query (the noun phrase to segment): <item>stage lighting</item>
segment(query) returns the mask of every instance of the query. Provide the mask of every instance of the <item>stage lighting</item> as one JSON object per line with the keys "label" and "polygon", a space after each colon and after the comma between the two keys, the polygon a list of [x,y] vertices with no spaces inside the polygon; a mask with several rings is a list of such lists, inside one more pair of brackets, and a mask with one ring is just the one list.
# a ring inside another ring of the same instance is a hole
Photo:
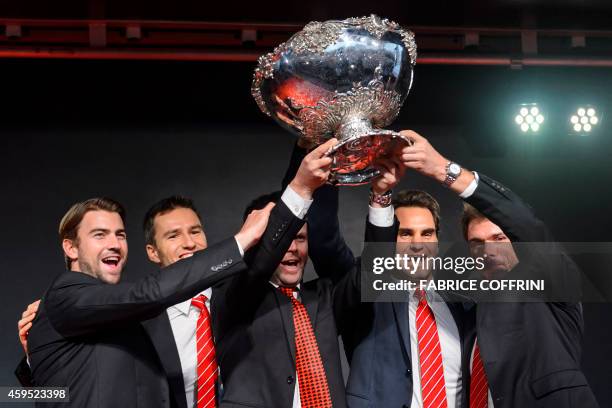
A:
{"label": "stage lighting", "polygon": [[595,107],[589,106],[583,107],[578,107],[575,114],[570,117],[570,122],[572,126],[574,133],[581,134],[587,134],[593,131],[595,126],[599,123],[600,119],[597,111]]}
{"label": "stage lighting", "polygon": [[545,120],[545,118],[537,104],[533,103],[531,104],[527,104],[521,105],[518,113],[515,117],[515,122],[519,127],[521,131],[525,133],[530,132],[534,133],[539,131]]}

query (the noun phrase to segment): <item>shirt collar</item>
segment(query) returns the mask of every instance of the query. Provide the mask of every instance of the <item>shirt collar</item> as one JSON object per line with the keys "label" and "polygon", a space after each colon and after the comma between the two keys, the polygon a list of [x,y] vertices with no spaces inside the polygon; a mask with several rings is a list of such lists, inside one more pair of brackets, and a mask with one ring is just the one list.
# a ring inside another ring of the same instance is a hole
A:
{"label": "shirt collar", "polygon": [[[190,310],[192,297],[188,299],[182,302],[169,307],[169,309],[171,309],[176,312],[178,312],[188,317]],[[211,288],[208,288],[198,294],[198,295],[201,294],[205,295],[209,300],[211,298],[212,290]]]}
{"label": "shirt collar", "polygon": [[[271,281],[268,282],[273,286],[278,289],[280,285],[277,284]],[[301,290],[301,283],[298,283],[296,287],[298,291]]]}

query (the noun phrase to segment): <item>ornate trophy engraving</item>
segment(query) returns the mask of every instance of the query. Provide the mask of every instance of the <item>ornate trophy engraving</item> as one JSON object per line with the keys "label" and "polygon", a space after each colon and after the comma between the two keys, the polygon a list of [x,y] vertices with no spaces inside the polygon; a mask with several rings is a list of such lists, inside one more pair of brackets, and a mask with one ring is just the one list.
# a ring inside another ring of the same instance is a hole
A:
{"label": "ornate trophy engraving", "polygon": [[284,127],[299,135],[305,145],[316,146],[335,136],[340,141],[329,154],[334,158],[330,182],[339,185],[357,185],[366,183],[378,175],[378,170],[372,166],[377,158],[410,141],[405,139],[398,132],[382,129],[395,119],[411,87],[416,56],[416,45],[413,33],[403,29],[394,22],[373,15],[369,17],[351,18],[341,21],[311,22],[272,52],[261,57],[255,71],[251,92],[261,111],[272,117]]}

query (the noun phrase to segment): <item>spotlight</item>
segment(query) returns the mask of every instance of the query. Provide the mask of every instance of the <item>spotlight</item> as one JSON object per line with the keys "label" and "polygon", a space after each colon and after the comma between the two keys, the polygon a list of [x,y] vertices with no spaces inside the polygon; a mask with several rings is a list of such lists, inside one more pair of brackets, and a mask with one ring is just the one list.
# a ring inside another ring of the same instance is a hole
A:
{"label": "spotlight", "polygon": [[600,121],[600,118],[597,111],[595,107],[589,106],[585,106],[583,107],[578,107],[575,114],[570,117],[570,122],[572,126],[574,133],[580,134],[584,135],[593,131],[595,126],[597,126]]}
{"label": "spotlight", "polygon": [[514,118],[515,123],[519,126],[520,130],[525,133],[530,132],[534,133],[538,132],[541,128],[545,120],[545,118],[537,104],[534,103],[530,104],[522,104],[517,114]]}

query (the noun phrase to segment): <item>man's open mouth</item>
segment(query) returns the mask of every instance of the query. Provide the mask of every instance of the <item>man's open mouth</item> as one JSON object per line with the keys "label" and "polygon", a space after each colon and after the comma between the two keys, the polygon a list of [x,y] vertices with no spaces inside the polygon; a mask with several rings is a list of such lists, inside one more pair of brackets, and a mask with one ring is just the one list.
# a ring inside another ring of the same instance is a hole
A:
{"label": "man's open mouth", "polygon": [[119,263],[121,259],[119,256],[109,256],[104,258],[103,257],[102,262],[105,264],[114,267],[116,267]]}

